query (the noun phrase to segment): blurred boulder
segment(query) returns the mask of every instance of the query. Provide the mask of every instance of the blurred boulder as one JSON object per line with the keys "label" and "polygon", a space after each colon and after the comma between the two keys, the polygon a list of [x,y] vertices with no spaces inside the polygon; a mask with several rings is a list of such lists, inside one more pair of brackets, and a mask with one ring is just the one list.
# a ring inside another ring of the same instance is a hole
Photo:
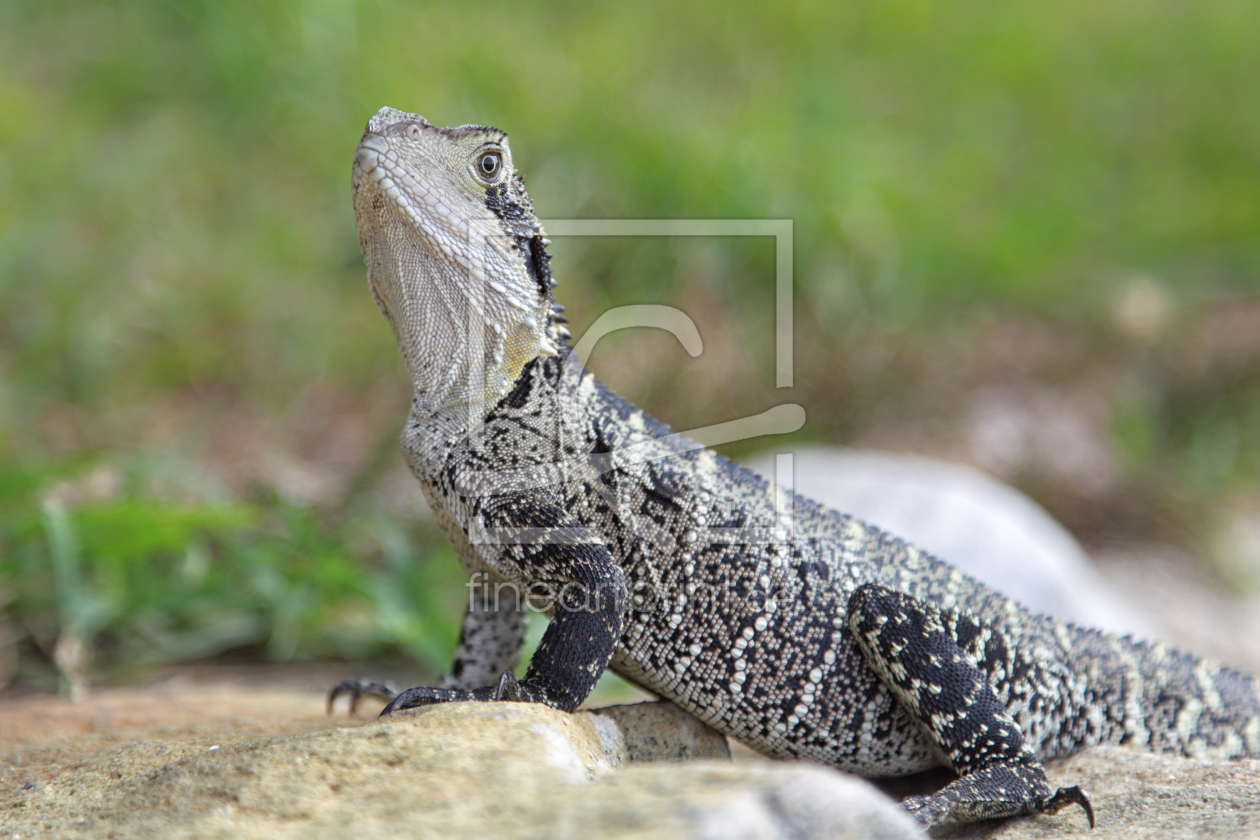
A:
{"label": "blurred boulder", "polygon": [[[975,468],[921,456],[823,447],[799,447],[792,452],[793,477],[778,477],[779,484],[792,481],[796,492],[884,529],[953,564],[1031,609],[1109,631],[1150,635],[1151,623],[1117,594],[1095,570],[1083,549],[1070,533],[1027,496]],[[776,481],[776,453],[764,453],[745,460],[747,468]]]}

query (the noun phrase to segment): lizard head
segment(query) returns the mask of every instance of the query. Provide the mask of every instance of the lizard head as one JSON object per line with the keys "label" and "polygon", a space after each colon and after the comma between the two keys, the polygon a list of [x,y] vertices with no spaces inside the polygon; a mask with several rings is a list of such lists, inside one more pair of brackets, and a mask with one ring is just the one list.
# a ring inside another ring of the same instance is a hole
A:
{"label": "lizard head", "polygon": [[496,401],[509,391],[525,364],[540,356],[557,354],[561,337],[552,319],[552,280],[543,229],[535,215],[520,175],[514,170],[506,133],[484,126],[435,127],[421,116],[383,107],[370,121],[356,152],[353,168],[354,205],[359,239],[373,296],[390,324],[408,366],[419,401],[435,408],[445,404]]}

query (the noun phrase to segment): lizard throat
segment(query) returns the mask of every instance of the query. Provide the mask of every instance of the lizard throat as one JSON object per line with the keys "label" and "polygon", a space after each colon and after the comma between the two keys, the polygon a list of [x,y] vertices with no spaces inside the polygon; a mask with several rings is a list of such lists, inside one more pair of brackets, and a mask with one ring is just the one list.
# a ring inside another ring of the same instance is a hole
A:
{"label": "lizard throat", "polygon": [[[500,226],[502,220],[471,203],[460,212],[460,194],[426,183],[394,158],[380,140],[373,138],[361,146],[354,169],[355,204],[372,292],[394,332],[412,378],[417,399],[432,411],[445,406],[471,406],[475,412],[498,401],[512,387],[529,361],[558,352],[550,318],[550,294],[540,294],[539,276],[552,283],[539,225],[537,250],[524,251]],[[512,219],[518,230],[530,221],[523,217]]]}

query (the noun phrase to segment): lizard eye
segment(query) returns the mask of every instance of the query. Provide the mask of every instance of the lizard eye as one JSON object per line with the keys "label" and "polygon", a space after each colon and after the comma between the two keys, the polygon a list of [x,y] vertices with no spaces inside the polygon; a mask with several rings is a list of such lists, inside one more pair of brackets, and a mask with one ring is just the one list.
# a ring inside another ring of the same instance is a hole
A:
{"label": "lizard eye", "polygon": [[498,173],[501,167],[502,160],[500,154],[493,152],[489,152],[482,155],[477,159],[476,168],[479,175],[485,180],[492,181]]}

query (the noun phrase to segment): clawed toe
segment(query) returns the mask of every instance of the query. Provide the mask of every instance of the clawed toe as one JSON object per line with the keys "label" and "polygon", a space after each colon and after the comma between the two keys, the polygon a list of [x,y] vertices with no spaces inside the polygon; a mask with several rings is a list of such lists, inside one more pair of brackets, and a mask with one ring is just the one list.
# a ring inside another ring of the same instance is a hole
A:
{"label": "clawed toe", "polygon": [[1054,814],[1065,808],[1074,804],[1080,806],[1086,813],[1091,829],[1095,828],[1095,815],[1090,798],[1086,792],[1078,786],[1058,789],[1053,797],[1046,802],[1040,809],[1042,813]]}
{"label": "clawed toe", "polygon": [[447,702],[477,699],[472,692],[425,687],[414,687],[397,694],[380,714],[384,716],[396,711]]}
{"label": "clawed toe", "polygon": [[925,829],[945,822],[969,822],[981,819],[993,819],[1024,815],[1031,813],[1054,814],[1073,805],[1079,805],[1085,812],[1092,830],[1095,826],[1095,817],[1091,801],[1087,793],[1078,786],[1059,789],[1053,796],[1041,802],[1035,799],[1024,802],[976,799],[968,799],[950,795],[949,789],[937,794],[908,797],[901,802],[901,807],[907,812]]}
{"label": "clawed toe", "polygon": [[398,695],[397,690],[388,683],[374,680],[364,681],[356,679],[346,679],[331,689],[327,695],[326,706],[326,714],[331,714],[336,699],[344,694],[350,696],[349,714],[354,715],[361,698],[365,696],[373,696],[381,698],[387,701],[393,701]]}
{"label": "clawed toe", "polygon": [[936,796],[929,795],[910,796],[901,802],[901,807],[911,815],[921,827],[928,828],[948,818],[949,814],[948,803]]}
{"label": "clawed toe", "polygon": [[450,702],[467,701],[505,701],[528,702],[535,701],[528,683],[517,681],[510,672],[504,672],[497,685],[473,690],[462,690],[427,687],[413,687],[400,692],[388,683],[373,680],[369,681],[347,679],[331,689],[327,698],[327,712],[331,713],[336,699],[342,695],[350,696],[350,714],[354,713],[361,697],[369,695],[384,699],[389,702],[382,711],[381,717],[400,710]]}

